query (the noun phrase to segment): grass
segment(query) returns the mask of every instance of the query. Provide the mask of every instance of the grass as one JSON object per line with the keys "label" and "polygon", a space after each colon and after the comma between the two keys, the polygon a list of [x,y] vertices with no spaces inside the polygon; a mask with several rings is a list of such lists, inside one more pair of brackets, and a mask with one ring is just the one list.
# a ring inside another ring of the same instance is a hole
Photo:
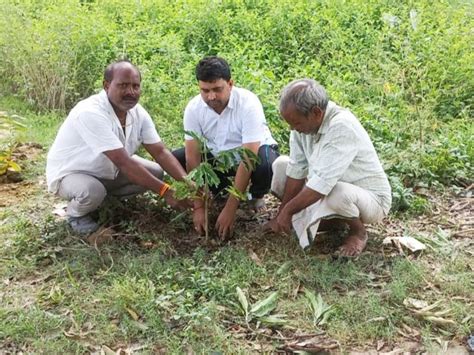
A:
{"label": "grass", "polygon": [[[129,349],[146,353],[164,351],[171,353],[194,352],[245,353],[260,350],[275,351],[299,335],[325,331],[325,336],[338,342],[341,350],[374,348],[381,339],[392,349],[409,338],[434,351],[440,350],[439,340],[459,344],[472,328],[472,270],[469,266],[469,255],[450,238],[436,229],[419,232],[432,247],[417,258],[398,254],[394,249],[382,248],[381,242],[387,226],[381,225],[372,233],[368,251],[355,261],[334,260],[325,252],[341,241],[333,236],[305,254],[300,250],[295,240],[276,236],[263,236],[256,230],[257,222],[251,219],[239,227],[233,240],[219,245],[206,245],[192,236],[188,217],[178,218],[170,225],[166,222],[176,216],[149,194],[124,202],[111,202],[103,208],[100,217],[105,224],[113,225],[118,234],[113,242],[98,249],[88,246],[70,232],[64,222],[54,217],[51,212],[57,200],[46,193],[41,182],[46,148],[35,161],[27,163],[26,183],[27,194],[1,211],[0,239],[0,340],[2,351],[18,352],[79,353],[90,351]],[[236,287],[243,289],[252,305],[277,290],[278,302],[273,314],[284,314],[287,322],[284,326],[270,326],[253,322],[247,327],[237,299]],[[424,300],[430,304],[442,299],[441,308],[450,310],[445,317],[455,322],[441,328],[417,316],[402,303],[407,297]],[[47,147],[59,121],[56,117],[26,113],[33,128],[24,139],[40,142]],[[320,295],[333,310],[326,324],[315,327],[310,307],[302,292],[303,288]],[[411,216],[402,214],[403,224],[415,223]],[[407,333],[407,327],[415,332],[404,337],[399,331]]]}

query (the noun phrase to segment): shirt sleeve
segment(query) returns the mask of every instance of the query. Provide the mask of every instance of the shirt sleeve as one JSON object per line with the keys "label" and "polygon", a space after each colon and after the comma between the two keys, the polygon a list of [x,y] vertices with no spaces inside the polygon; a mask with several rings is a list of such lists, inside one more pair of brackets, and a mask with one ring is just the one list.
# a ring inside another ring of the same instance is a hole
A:
{"label": "shirt sleeve", "polygon": [[308,174],[308,162],[303,150],[302,145],[299,134],[295,131],[293,129],[290,133],[290,160],[287,167],[286,174],[289,177],[295,179],[305,179]]}
{"label": "shirt sleeve", "polygon": [[243,112],[242,123],[242,144],[250,143],[255,142],[261,142],[264,140],[264,136],[266,121],[262,105],[258,98],[256,96],[252,96],[247,102],[247,104]]}
{"label": "shirt sleeve", "polygon": [[143,140],[143,144],[153,144],[157,143],[161,141],[161,137],[159,135],[157,131],[154,123],[151,117],[145,109],[141,109],[139,112],[143,119],[142,123],[141,134]]}
{"label": "shirt sleeve", "polygon": [[352,127],[342,122],[335,124],[328,132],[324,143],[321,147],[317,159],[311,157],[309,166],[311,170],[311,176],[306,185],[310,188],[324,195],[328,195],[336,184],[343,176],[353,161],[358,151],[358,139]]}
{"label": "shirt sleeve", "polygon": [[[183,122],[184,130],[193,132],[203,137],[203,131],[201,126],[199,122],[199,109],[193,105],[193,102],[190,102],[185,109]],[[193,140],[193,137],[185,133],[185,140]]]}
{"label": "shirt sleeve", "polygon": [[90,147],[94,153],[99,154],[111,150],[119,149],[124,147],[119,138],[113,133],[112,122],[105,116],[98,113],[85,111],[79,114],[77,118],[73,122],[73,126],[84,141],[86,145]]}

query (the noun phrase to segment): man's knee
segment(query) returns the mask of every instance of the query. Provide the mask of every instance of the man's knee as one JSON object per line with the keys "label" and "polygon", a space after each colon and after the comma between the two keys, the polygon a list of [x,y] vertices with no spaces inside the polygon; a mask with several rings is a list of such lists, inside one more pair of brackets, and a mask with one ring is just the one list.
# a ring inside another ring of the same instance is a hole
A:
{"label": "man's knee", "polygon": [[107,194],[107,192],[104,186],[100,181],[96,180],[96,182],[84,185],[83,190],[77,193],[76,197],[74,198],[80,205],[94,210],[98,208],[105,198]]}
{"label": "man's knee", "polygon": [[273,162],[272,166],[273,176],[271,184],[271,190],[274,195],[281,199],[282,198],[287,178],[286,173],[287,166],[289,162],[289,157],[285,155],[281,155]]}
{"label": "man's knee", "polygon": [[383,217],[383,210],[374,196],[370,192],[349,183],[340,183],[342,182],[336,184],[331,192],[325,197],[327,205],[330,208],[338,214],[348,217],[359,217],[365,223],[374,223],[380,221]]}
{"label": "man's knee", "polygon": [[354,198],[355,195],[351,189],[351,185],[349,184],[337,183],[331,191],[326,197],[328,206],[333,209],[336,210],[340,209],[341,206],[346,206],[352,204],[356,202]]}
{"label": "man's knee", "polygon": [[173,156],[177,159],[183,168],[186,169],[186,161],[185,148],[180,148],[172,151]]}
{"label": "man's knee", "polygon": [[159,164],[153,161],[148,160],[140,157],[136,155],[135,154],[132,158],[147,169],[149,172],[157,178],[161,180],[162,179],[164,174],[163,170]]}
{"label": "man's knee", "polygon": [[161,180],[163,179],[164,172],[160,165],[156,163],[146,167],[149,172],[157,178]]}
{"label": "man's knee", "polygon": [[98,208],[103,201],[107,193],[106,189],[100,181],[94,177],[83,174],[74,174],[66,176],[61,182],[58,193],[60,197],[69,200],[68,209],[68,215],[78,217],[76,216],[81,216],[93,211]]}

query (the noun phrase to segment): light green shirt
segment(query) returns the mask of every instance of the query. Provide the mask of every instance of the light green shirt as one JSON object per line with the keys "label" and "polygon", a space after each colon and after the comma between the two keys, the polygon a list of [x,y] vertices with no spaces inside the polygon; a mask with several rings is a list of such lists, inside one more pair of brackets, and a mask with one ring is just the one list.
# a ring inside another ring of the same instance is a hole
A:
{"label": "light green shirt", "polygon": [[328,195],[338,181],[352,184],[372,192],[377,196],[385,214],[389,211],[391,204],[391,190],[388,180],[380,162],[374,147],[367,133],[358,120],[349,110],[340,107],[329,101],[322,123],[317,133],[307,134],[299,133],[293,130],[290,135],[290,160],[286,172],[287,176],[296,179],[307,179],[306,186],[324,195]]}

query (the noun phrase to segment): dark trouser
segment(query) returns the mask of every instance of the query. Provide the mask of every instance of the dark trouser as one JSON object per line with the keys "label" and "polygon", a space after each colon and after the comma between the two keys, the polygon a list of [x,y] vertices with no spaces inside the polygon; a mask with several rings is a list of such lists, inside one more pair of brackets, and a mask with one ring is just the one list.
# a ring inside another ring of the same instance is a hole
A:
{"label": "dark trouser", "polygon": [[[250,180],[251,185],[249,190],[253,198],[262,198],[265,194],[269,192],[273,175],[272,164],[279,154],[277,145],[263,145],[259,147],[258,155],[260,161],[255,170],[252,172]],[[231,169],[225,173],[215,170],[214,170],[218,177],[219,177],[220,183],[217,187],[212,187],[211,189],[214,195],[216,195],[232,184],[229,178],[235,177],[236,169]],[[178,160],[186,170],[186,164],[185,149],[181,148],[173,151],[172,153]],[[207,158],[211,165],[215,165],[215,157],[209,152]]]}

